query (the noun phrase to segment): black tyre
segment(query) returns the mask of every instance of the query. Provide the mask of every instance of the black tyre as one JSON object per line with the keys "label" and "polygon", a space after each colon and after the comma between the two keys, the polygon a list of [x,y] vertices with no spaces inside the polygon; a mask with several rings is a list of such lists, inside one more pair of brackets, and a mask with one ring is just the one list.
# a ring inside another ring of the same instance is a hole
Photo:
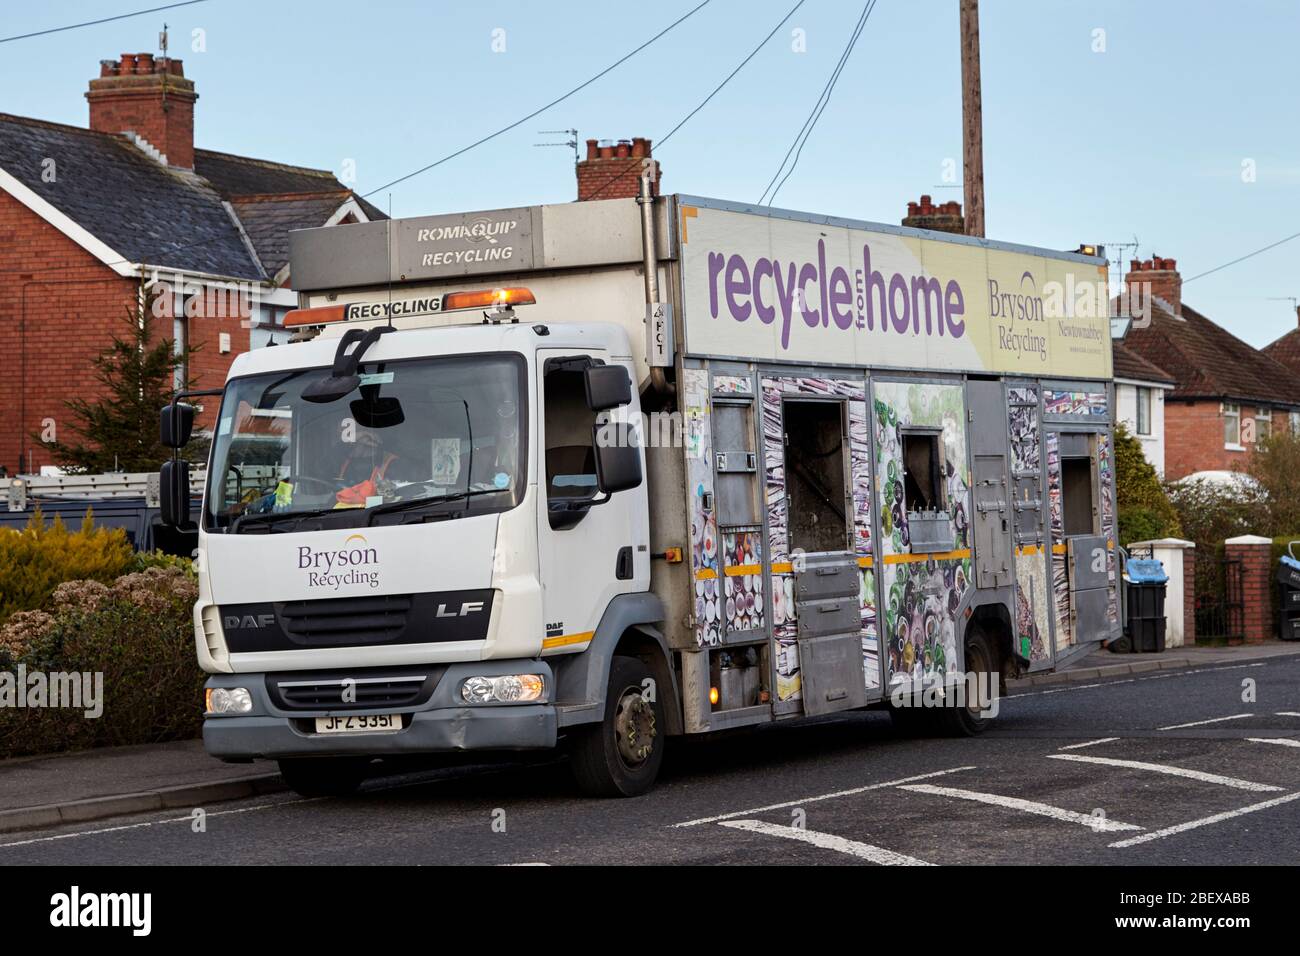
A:
{"label": "black tyre", "polygon": [[1001,691],[996,681],[1001,675],[999,660],[989,636],[980,628],[971,628],[967,633],[965,641],[965,667],[967,675],[976,675],[978,688],[967,685],[965,699],[957,704],[933,710],[937,731],[945,736],[960,737],[972,737],[985,732],[992,724],[992,716],[984,716],[990,708],[990,701],[979,699],[989,693],[996,694]]}
{"label": "black tyre", "polygon": [[656,693],[653,700],[646,700],[645,688],[652,675],[645,663],[636,657],[614,657],[611,663],[603,721],[598,724],[582,728],[573,738],[570,749],[572,771],[579,789],[588,796],[631,797],[647,792],[656,780],[663,758],[665,722],[662,703]]}
{"label": "black tyre", "polygon": [[355,794],[366,777],[369,761],[364,758],[293,758],[278,760],[281,776],[292,791],[304,797],[342,796]]}

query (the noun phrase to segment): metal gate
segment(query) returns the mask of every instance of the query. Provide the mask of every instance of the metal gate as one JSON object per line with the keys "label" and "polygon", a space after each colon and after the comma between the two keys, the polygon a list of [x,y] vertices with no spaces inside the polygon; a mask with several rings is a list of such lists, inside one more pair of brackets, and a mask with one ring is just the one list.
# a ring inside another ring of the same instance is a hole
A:
{"label": "metal gate", "polygon": [[1244,603],[1242,583],[1242,565],[1240,559],[1224,558],[1211,563],[1204,575],[1198,566],[1195,583],[1195,632],[1197,640],[1225,640],[1232,642],[1244,640]]}

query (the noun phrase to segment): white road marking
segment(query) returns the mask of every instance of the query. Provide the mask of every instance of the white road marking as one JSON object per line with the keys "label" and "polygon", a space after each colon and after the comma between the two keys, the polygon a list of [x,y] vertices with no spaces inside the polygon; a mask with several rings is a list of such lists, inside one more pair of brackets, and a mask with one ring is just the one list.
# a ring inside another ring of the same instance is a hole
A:
{"label": "white road marking", "polygon": [[[193,822],[193,816],[187,813],[185,816],[72,832],[32,838],[1,844],[0,849],[10,848],[60,840],[118,832],[176,823]],[[205,811],[205,817],[209,819],[215,817],[245,813],[299,804],[315,802],[329,798],[321,797],[295,798],[241,808],[212,811]]]}
{"label": "white road marking", "polygon": [[900,789],[978,802],[1020,811],[1089,827],[1097,832],[1111,832],[1141,830],[1141,826],[1112,820],[1105,817],[1076,812],[1034,801],[995,794],[922,784],[904,786]]}
{"label": "white road marking", "polygon": [[1249,791],[1262,792],[1280,792],[1283,788],[1190,769],[1140,761],[1070,754],[1048,754],[1048,758],[1151,771]]}
{"label": "white road marking", "polygon": [[1288,738],[1258,738],[1252,737],[1246,739],[1250,742],[1277,745],[1300,748],[1300,740]]}
{"label": "white road marking", "polygon": [[760,807],[751,808],[673,824],[672,828],[680,828],[721,821],[825,800],[854,795],[874,790],[892,787],[958,772],[977,769],[973,766],[961,766],[953,768],[864,786],[860,787],[792,800]]}
{"label": "white road marking", "polygon": [[1300,712],[1276,712],[1276,716],[1300,717]]}
{"label": "white road marking", "polygon": [[1246,718],[1253,714],[1245,713],[1173,725],[1158,728],[1158,730],[1164,731],[1187,728]]}
{"label": "white road marking", "polygon": [[1300,798],[1300,791],[1235,810],[1221,813],[1147,833],[1109,844],[1113,848],[1121,848],[1136,845],[1238,817],[1247,814],[1285,804]]}
{"label": "white road marking", "polygon": [[933,866],[928,862],[879,847],[830,834],[798,828],[783,824],[774,824],[758,820],[730,820],[719,822],[720,826],[784,838],[839,852],[882,865]]}
{"label": "white road marking", "polygon": [[1117,737],[1108,737],[1059,747],[1058,750],[1071,750],[1084,748],[1121,739]]}

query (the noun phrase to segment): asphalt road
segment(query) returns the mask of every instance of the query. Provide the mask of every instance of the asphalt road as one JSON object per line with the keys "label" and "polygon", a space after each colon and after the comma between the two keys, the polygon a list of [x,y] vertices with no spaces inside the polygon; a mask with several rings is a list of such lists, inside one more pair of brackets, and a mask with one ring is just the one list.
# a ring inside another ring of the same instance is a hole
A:
{"label": "asphalt road", "polygon": [[887,713],[869,713],[760,729],[710,741],[673,742],[658,789],[635,800],[588,800],[576,795],[562,761],[465,766],[372,781],[354,798],[306,800],[285,794],[211,806],[199,828],[191,815],[173,811],[0,837],[0,865],[133,863],[316,864],[820,864],[1293,864],[1300,860],[1300,655],[1249,663],[1042,688],[1003,701],[996,727],[978,739],[907,739],[896,734]]}

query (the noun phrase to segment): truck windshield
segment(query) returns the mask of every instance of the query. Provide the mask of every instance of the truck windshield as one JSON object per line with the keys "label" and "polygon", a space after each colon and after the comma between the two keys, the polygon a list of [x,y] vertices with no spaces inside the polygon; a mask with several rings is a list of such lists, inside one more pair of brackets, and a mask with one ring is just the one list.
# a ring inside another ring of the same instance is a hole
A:
{"label": "truck windshield", "polygon": [[229,532],[287,530],[305,516],[331,515],[332,526],[368,524],[389,513],[446,516],[507,510],[521,501],[525,479],[522,447],[524,366],[520,356],[483,355],[361,363],[360,386],[334,402],[310,402],[301,396],[306,387],[331,375],[326,368],[260,374],[231,380],[223,397],[211,461],[205,507],[206,529]]}

